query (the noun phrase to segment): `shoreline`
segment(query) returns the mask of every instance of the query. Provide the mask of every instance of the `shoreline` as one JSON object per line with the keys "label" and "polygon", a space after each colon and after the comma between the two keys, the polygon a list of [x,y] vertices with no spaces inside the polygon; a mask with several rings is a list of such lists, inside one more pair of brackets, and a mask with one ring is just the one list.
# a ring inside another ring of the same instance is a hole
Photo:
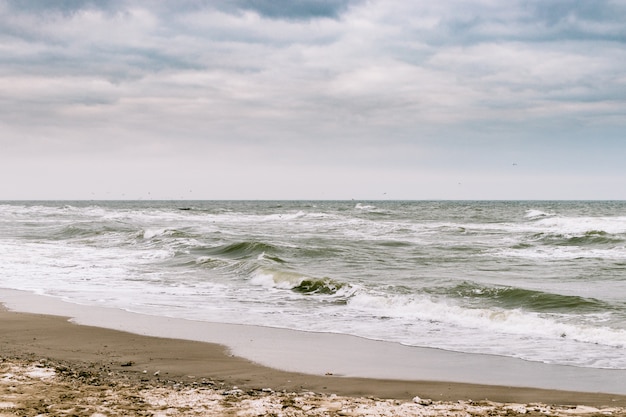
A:
{"label": "shoreline", "polygon": [[201,342],[151,337],[113,330],[74,324],[62,317],[10,311],[0,307],[1,352],[3,361],[41,361],[72,369],[79,369],[78,374],[84,374],[87,368],[90,375],[98,373],[121,375],[124,380],[153,384],[165,383],[198,386],[210,381],[230,390],[259,391],[305,392],[352,397],[372,397],[408,401],[417,396],[435,401],[494,401],[500,403],[530,403],[582,405],[597,407],[626,407],[626,396],[604,394],[433,381],[407,381],[311,375],[283,371],[265,367],[232,355],[223,346]]}
{"label": "shoreline", "polygon": [[[211,380],[228,387],[237,387],[243,390],[270,390],[274,392],[309,392],[350,397],[373,397],[408,401],[417,396],[435,401],[450,401],[487,400],[502,403],[525,403],[568,404],[611,407],[626,407],[626,395],[614,393],[589,392],[561,389],[551,389],[449,381],[420,378],[416,380],[346,376],[334,372],[329,368],[325,373],[303,373],[269,367],[239,355],[236,348],[231,351],[225,345],[177,338],[164,338],[90,325],[72,323],[67,319],[73,315],[54,315],[29,312],[16,312],[15,305],[26,300],[45,298],[22,292],[1,290],[0,303],[8,307],[0,307],[0,357],[5,360],[30,361],[43,359],[56,363],[65,363],[72,367],[98,369],[147,383],[170,381],[201,384],[203,380]],[[102,313],[96,309],[65,303],[67,308]],[[111,321],[118,317],[134,317],[130,312],[120,316],[99,317]],[[259,333],[268,333],[271,338],[277,335],[266,328],[256,328]],[[343,343],[348,339],[327,335],[335,343]],[[308,335],[305,343],[324,335],[312,333]],[[299,356],[301,362],[316,361],[305,354]],[[531,364],[520,360],[518,371]],[[50,309],[39,303],[31,306],[35,309]],[[160,322],[153,317],[146,317],[147,321]],[[373,351],[370,359],[381,352]],[[357,342],[362,346],[362,340],[353,338]],[[355,349],[345,345],[338,348]],[[459,355],[465,359],[472,356]],[[125,323],[116,323],[120,328]],[[313,350],[321,345],[312,345]],[[493,371],[485,368],[485,373]],[[574,368],[569,371],[580,371]]]}
{"label": "shoreline", "polygon": [[205,322],[135,313],[113,308],[79,305],[48,296],[37,295],[24,291],[0,289],[0,303],[14,311],[68,317],[73,323],[142,335],[210,343],[224,346],[234,355],[269,368],[298,373],[387,380],[452,382],[485,385],[521,387],[595,393],[599,392],[626,396],[626,370],[591,368],[547,364],[508,357],[480,354],[462,353],[430,348],[415,347],[341,334],[308,332],[261,326]]}

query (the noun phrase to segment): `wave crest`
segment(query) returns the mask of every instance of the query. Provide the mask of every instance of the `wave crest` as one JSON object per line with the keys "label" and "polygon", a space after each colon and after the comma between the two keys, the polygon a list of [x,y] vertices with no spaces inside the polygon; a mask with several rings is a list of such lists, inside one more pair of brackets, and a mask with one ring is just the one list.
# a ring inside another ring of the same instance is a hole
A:
{"label": "wave crest", "polygon": [[260,256],[266,253],[274,253],[278,249],[274,246],[263,242],[251,241],[244,241],[242,242],[237,242],[215,247],[208,251],[210,255],[221,256],[237,259],[253,256]]}
{"label": "wave crest", "polygon": [[526,213],[525,217],[529,219],[535,219],[539,218],[552,217],[556,215],[555,213],[551,213],[542,211],[537,209],[530,209],[526,211]]}
{"label": "wave crest", "polygon": [[607,305],[599,300],[577,296],[557,294],[515,287],[497,286],[484,286],[469,282],[465,282],[451,288],[446,291],[447,295],[452,295],[459,298],[470,299],[479,299],[483,302],[489,302],[495,305],[509,309],[521,309],[538,312],[554,312],[559,311],[568,312],[575,311],[581,313],[589,313],[606,311]]}

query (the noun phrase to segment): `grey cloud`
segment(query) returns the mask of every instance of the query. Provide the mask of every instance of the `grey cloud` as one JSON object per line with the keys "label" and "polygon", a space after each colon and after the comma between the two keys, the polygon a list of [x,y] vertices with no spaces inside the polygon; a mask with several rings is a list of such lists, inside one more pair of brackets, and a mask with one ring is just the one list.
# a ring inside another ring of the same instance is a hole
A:
{"label": "grey cloud", "polygon": [[589,20],[594,21],[609,21],[619,19],[619,15],[624,13],[624,8],[613,2],[606,0],[596,0],[592,2],[585,0],[551,0],[550,2],[540,1],[534,1],[528,2],[526,7],[530,10],[533,16],[548,25],[553,26],[567,21],[572,18],[583,21]]}
{"label": "grey cloud", "polygon": [[305,20],[317,18],[338,18],[352,4],[358,2],[354,0],[240,0],[235,3],[241,8],[255,11],[264,16],[272,18],[302,19]]}
{"label": "grey cloud", "polygon": [[2,2],[15,11],[19,11],[29,13],[60,13],[66,15],[70,15],[82,10],[89,9],[114,10],[116,6],[120,2],[113,0],[56,0],[52,1],[44,0],[29,0],[25,1],[17,0],[3,0]]}
{"label": "grey cloud", "polygon": [[[462,5],[434,11],[440,13],[437,27],[426,31],[418,30],[417,35],[432,45],[468,45],[486,42],[542,42],[591,41],[626,42],[626,3],[606,0],[590,1],[581,0],[529,1],[524,0],[497,4],[471,4],[463,8]],[[420,10],[419,5],[415,10],[416,15]]]}
{"label": "grey cloud", "polygon": [[[205,0],[139,1],[131,3],[150,22],[135,33],[136,22],[123,16],[130,3],[119,1],[22,2],[10,0],[11,7],[27,12],[28,7],[43,13],[70,15],[80,10],[101,10],[97,37],[89,20],[79,21],[89,13],[73,16],[77,27],[55,36],[55,25],[65,26],[63,19],[32,19],[14,29],[39,36],[39,44],[23,53],[1,55],[0,70],[15,74],[99,78],[115,83],[150,78],[141,84],[131,83],[105,97],[103,104],[122,96],[178,97],[187,103],[187,117],[202,117],[204,101],[214,113],[218,108],[222,119],[250,118],[255,124],[252,131],[262,124],[275,125],[277,120],[286,131],[309,120],[310,125],[347,126],[396,126],[410,130],[421,124],[463,123],[470,119],[506,119],[517,110],[544,106],[546,100],[569,102],[593,101],[602,102],[607,90],[624,91],[613,78],[614,64],[592,70],[587,64],[598,59],[574,46],[567,48],[557,45],[562,24],[590,31],[577,20],[557,19],[564,11],[547,3],[529,3],[458,2],[428,3],[381,2],[369,4],[345,0],[333,1],[239,0],[223,2]],[[583,2],[569,2],[578,6],[568,13],[598,23],[593,28],[598,34],[625,27],[616,17],[603,17],[602,13],[617,14],[619,7],[609,2],[597,3],[606,10],[587,18]],[[586,70],[563,78],[562,56]],[[336,18],[340,16],[348,22],[327,20],[316,26],[320,33],[313,36],[308,20],[320,17]],[[71,103],[98,103],[97,92],[67,98]],[[437,24],[414,27],[413,19],[432,16]],[[556,55],[552,45],[536,45],[534,41],[554,39]],[[240,10],[251,10],[268,20],[242,14]],[[494,44],[498,48],[467,48],[476,44]],[[591,72],[596,80],[580,86]],[[356,23],[368,22],[364,27],[349,21],[355,11]],[[179,73],[175,81],[167,77]]]}
{"label": "grey cloud", "polygon": [[551,2],[540,1],[533,1],[526,5],[529,15],[529,23],[540,23],[543,29],[537,35],[540,40],[601,40],[622,43],[626,42],[626,3],[606,0],[600,0],[591,2],[582,0],[556,0]]}
{"label": "grey cloud", "polygon": [[160,1],[160,7],[167,8],[170,12],[183,11],[196,11],[206,9],[215,9],[227,12],[235,13],[244,10],[255,12],[264,17],[275,19],[308,20],[319,18],[331,18],[335,19],[339,17],[348,10],[351,5],[361,3],[365,0],[234,0],[230,1],[212,0],[182,0],[175,3],[164,1]]}
{"label": "grey cloud", "polygon": [[[332,36],[310,32],[298,26],[297,20],[324,16],[337,17],[353,0],[315,2],[310,0],[281,2],[240,0],[232,2],[222,2],[202,0],[183,0],[175,2],[152,0],[129,3],[116,0],[98,1],[88,0],[40,1],[21,2],[16,0],[0,0],[0,38],[7,47],[13,44],[12,50],[0,56],[0,72],[41,73],[65,75],[97,74],[113,81],[140,78],[143,74],[169,70],[200,70],[209,68],[242,71],[258,70],[259,64],[250,64],[244,55],[238,53],[236,44],[253,44],[257,50],[265,46],[282,47],[298,42],[326,43],[332,41]],[[242,23],[231,27],[219,21],[219,15],[207,18],[214,11],[233,13],[234,19],[239,19],[240,10],[253,10],[264,17],[295,19],[288,30],[297,32],[296,38],[267,27],[273,23],[261,23],[256,27],[245,27]],[[154,26],[142,32],[130,34],[125,38],[120,36],[123,30],[132,31],[132,14],[141,9],[155,20]],[[88,20],[81,21],[87,15],[79,12],[93,12],[100,16],[97,27],[89,26]],[[195,19],[195,24],[189,25],[189,19]]]}
{"label": "grey cloud", "polygon": [[308,20],[319,18],[337,18],[353,4],[362,2],[364,0],[237,0],[231,1],[209,0],[179,0],[175,1],[159,0],[139,1],[131,4],[120,0],[33,0],[29,1],[11,0],[4,0],[12,9],[28,12],[42,13],[51,12],[70,14],[87,9],[98,9],[108,11],[118,11],[139,5],[153,9],[158,9],[169,14],[183,12],[191,12],[209,8],[230,12],[236,12],[242,10],[251,10],[262,16],[274,19]]}
{"label": "grey cloud", "polygon": [[183,56],[179,56],[164,53],[153,48],[109,48],[103,47],[86,50],[68,51],[57,48],[34,55],[18,56],[0,56],[0,74],[20,74],[24,76],[33,76],[44,74],[49,77],[68,77],[97,76],[114,83],[130,81],[140,79],[148,74],[157,73],[163,71],[198,70],[203,68],[203,66]]}

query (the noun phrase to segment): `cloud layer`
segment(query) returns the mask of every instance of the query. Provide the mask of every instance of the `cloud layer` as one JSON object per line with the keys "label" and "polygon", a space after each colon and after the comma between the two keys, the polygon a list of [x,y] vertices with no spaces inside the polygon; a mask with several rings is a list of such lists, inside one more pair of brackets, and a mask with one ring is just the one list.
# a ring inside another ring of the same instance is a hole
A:
{"label": "cloud layer", "polygon": [[[29,167],[20,182],[0,190],[0,198],[51,198],[50,189],[64,197],[88,198],[87,189],[139,197],[146,186],[161,191],[160,198],[177,198],[177,183],[189,177],[200,198],[376,198],[391,189],[395,198],[626,198],[617,176],[626,177],[618,156],[626,150],[622,135],[626,124],[626,1],[515,1],[467,0],[434,2],[378,1],[202,1],[5,1],[0,1],[0,137],[5,170]],[[72,174],[63,170],[48,180],[55,186],[37,187],[43,169],[53,171],[78,161],[93,161],[84,181],[62,185]],[[223,180],[206,187],[200,178],[225,173]],[[505,184],[518,183],[518,197]]]}

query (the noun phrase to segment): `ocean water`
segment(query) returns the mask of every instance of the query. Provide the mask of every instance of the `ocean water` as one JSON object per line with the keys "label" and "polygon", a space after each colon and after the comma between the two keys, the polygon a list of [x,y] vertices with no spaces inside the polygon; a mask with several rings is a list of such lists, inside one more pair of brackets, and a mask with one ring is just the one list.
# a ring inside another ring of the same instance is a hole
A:
{"label": "ocean water", "polygon": [[532,361],[598,368],[626,369],[626,202],[541,202],[267,201],[182,201],[68,202],[0,202],[0,287],[57,297],[74,303],[112,307],[146,314],[215,322],[249,324],[321,332],[341,333],[410,345],[464,352],[510,356]]}

